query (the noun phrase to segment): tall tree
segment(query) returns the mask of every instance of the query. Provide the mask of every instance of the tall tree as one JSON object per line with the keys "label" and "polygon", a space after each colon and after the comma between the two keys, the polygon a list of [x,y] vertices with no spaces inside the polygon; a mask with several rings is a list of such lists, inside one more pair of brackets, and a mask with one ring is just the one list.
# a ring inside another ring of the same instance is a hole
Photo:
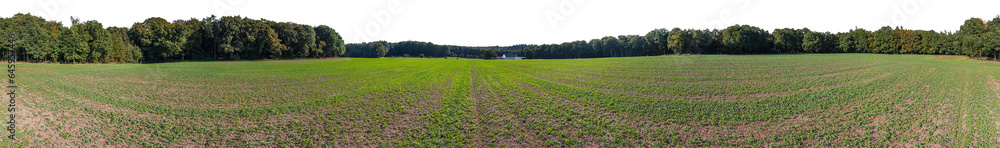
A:
{"label": "tall tree", "polygon": [[983,46],[984,50],[990,55],[985,55],[988,56],[992,55],[994,60],[1000,60],[1000,14],[986,23],[986,28],[985,32],[981,35],[984,40],[983,42],[984,48]]}
{"label": "tall tree", "polygon": [[682,30],[678,28],[673,28],[670,32],[672,33],[671,34],[668,41],[668,48],[673,51],[674,54],[681,54],[686,53],[689,51],[685,51],[689,48],[689,44],[691,39],[691,34],[684,30]]}
{"label": "tall tree", "polygon": [[111,49],[111,62],[124,63],[136,63],[141,62],[142,56],[142,51],[137,47],[133,45],[129,38],[127,34],[127,28],[111,27],[106,28],[110,35]]}
{"label": "tall tree", "polygon": [[369,49],[374,50],[370,53],[374,54],[372,56],[379,58],[384,57],[388,51],[389,49],[387,43],[388,42],[382,41],[374,41],[376,42],[372,42],[368,43]]}
{"label": "tall tree", "polygon": [[15,42],[18,46],[20,51],[17,56],[21,61],[34,62],[48,61],[53,62],[57,62],[48,60],[57,55],[60,54],[60,49],[54,46],[58,43],[57,38],[61,33],[61,31],[68,30],[63,27],[61,23],[46,20],[42,18],[28,14],[17,13],[11,18],[5,19],[9,24],[8,33],[15,33],[18,37]]}
{"label": "tall tree", "polygon": [[802,49],[807,52],[813,53],[830,52],[836,47],[836,37],[832,34],[828,32],[818,32],[808,31],[803,37],[802,45]]}
{"label": "tall tree", "polygon": [[[633,36],[630,36],[628,44],[631,50],[638,55],[649,55],[645,52],[647,52],[647,48],[648,43],[645,37],[636,35],[631,35]],[[589,57],[593,57],[591,56],[586,56]]]}
{"label": "tall tree", "polygon": [[728,50],[732,50],[728,53],[762,53],[767,52],[766,47],[767,49],[769,43],[766,38],[771,35],[762,29],[755,27],[747,25],[735,25],[727,28],[723,30],[722,37],[722,43]]}
{"label": "tall tree", "polygon": [[212,30],[217,52],[220,58],[237,59],[248,58],[246,59],[264,58],[268,57],[275,58],[280,56],[289,48],[285,48],[274,29],[270,28],[266,20],[255,20],[238,16],[224,16],[212,23]]}
{"label": "tall tree", "polygon": [[482,58],[485,59],[495,59],[499,56],[498,55],[496,50],[487,50],[483,53]]}
{"label": "tall tree", "polygon": [[153,61],[162,61],[173,60],[174,56],[178,56],[182,53],[183,42],[186,36],[181,29],[161,18],[157,17],[152,17],[140,23],[135,23],[129,31],[129,35],[135,44],[144,51],[144,55],[148,55],[146,60]]}
{"label": "tall tree", "polygon": [[110,58],[111,46],[111,35],[104,28],[102,24],[98,22],[93,20],[87,21],[83,23],[77,23],[74,18],[74,23],[72,29],[77,32],[88,45],[89,53],[85,54],[84,53],[86,62],[103,63],[109,62]]}
{"label": "tall tree", "polygon": [[694,30],[690,31],[691,35],[691,53],[694,53],[699,54],[704,53],[707,49],[711,48],[712,42],[712,35],[709,30],[705,29],[707,30]]}
{"label": "tall tree", "polygon": [[314,29],[317,35],[317,39],[318,43],[317,43],[323,51],[325,57],[338,57],[343,55],[346,50],[344,42],[341,36],[332,28],[328,26],[324,25],[319,25]]}
{"label": "tall tree", "polygon": [[603,38],[602,39],[603,44],[601,46],[605,52],[607,54],[611,57],[616,57],[616,54],[622,54],[617,50],[620,49],[620,44],[619,40],[615,37],[611,36],[607,36]]}
{"label": "tall tree", "polygon": [[182,51],[180,58],[181,60],[198,59],[205,59],[211,57],[206,57],[203,55],[208,55],[211,51],[207,51],[204,42],[206,41],[205,37],[206,31],[205,24],[200,20],[193,18],[188,19],[190,20],[178,20],[174,21],[175,26],[183,36],[181,37]]}
{"label": "tall tree", "polygon": [[858,28],[856,28],[846,32],[837,34],[838,38],[838,44],[837,48],[842,52],[848,53],[861,52],[868,52],[868,39],[871,33],[866,30]]}
{"label": "tall tree", "polygon": [[811,32],[805,28],[800,30],[789,28],[784,28],[782,29],[775,29],[773,33],[775,40],[775,48],[779,51],[777,52],[788,53],[803,52],[802,47],[803,36],[805,35],[805,32]]}
{"label": "tall tree", "polygon": [[885,26],[874,32],[871,38],[869,38],[869,49],[871,49],[870,53],[890,53],[892,44],[892,32],[893,32],[892,28],[888,26]]}
{"label": "tall tree", "polygon": [[979,57],[983,54],[983,39],[980,35],[987,31],[986,25],[984,21],[978,18],[971,18],[966,20],[962,26],[960,26],[960,30],[956,33],[958,35],[961,42],[961,46],[965,54],[974,57]]}
{"label": "tall tree", "polygon": [[669,43],[669,36],[670,30],[661,28],[650,31],[644,37],[647,41],[647,47],[651,50],[647,50],[648,55],[659,55],[668,54],[670,51],[668,47]]}
{"label": "tall tree", "polygon": [[66,62],[76,63],[79,62],[84,62],[86,59],[86,55],[89,51],[87,50],[88,46],[86,42],[82,39],[82,35],[76,33],[76,31],[67,29],[68,30],[63,30],[59,36],[59,45],[58,47],[64,51],[64,55],[62,56]]}

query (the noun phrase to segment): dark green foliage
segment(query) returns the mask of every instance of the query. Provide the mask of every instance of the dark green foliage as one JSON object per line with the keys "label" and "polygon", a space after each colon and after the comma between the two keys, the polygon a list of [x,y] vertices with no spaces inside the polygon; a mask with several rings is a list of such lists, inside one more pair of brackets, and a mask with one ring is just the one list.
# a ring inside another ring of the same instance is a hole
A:
{"label": "dark green foliage", "polygon": [[322,56],[327,57],[338,57],[343,55],[346,51],[345,44],[341,37],[335,30],[328,26],[324,25],[320,25],[314,28],[317,35],[317,45],[323,52]]}
{"label": "dark green foliage", "polygon": [[689,51],[692,53],[703,53],[707,50],[713,48],[712,45],[714,44],[713,37],[714,36],[710,31],[706,29],[707,30],[691,30],[690,33],[692,38],[691,39],[690,47]]}
{"label": "dark green foliage", "polygon": [[956,33],[961,41],[961,48],[964,54],[969,56],[976,57],[982,56],[984,52],[986,38],[983,38],[983,34],[988,30],[984,21],[978,18],[972,18],[965,21],[958,32]]}
{"label": "dark green foliage", "polygon": [[688,31],[679,29],[680,28],[673,28],[671,31],[670,36],[668,39],[668,48],[673,51],[674,54],[679,54],[690,53],[689,49],[691,48],[691,40],[692,36]]}
{"label": "dark green foliage", "polygon": [[[384,41],[377,41],[373,42],[368,42],[357,44],[347,44],[346,47],[347,50],[344,56],[351,57],[371,57],[378,58],[386,56],[389,51],[389,46],[392,46],[388,42]],[[403,55],[398,55],[401,56]]]}
{"label": "dark green foliage", "polygon": [[218,56],[215,58],[224,59],[231,59],[236,60],[243,59],[278,58],[290,50],[289,46],[296,46],[282,44],[275,29],[270,28],[266,20],[255,20],[247,18],[242,18],[238,16],[225,16],[213,21],[213,27],[214,39]]}
{"label": "dark green foliage", "polygon": [[891,27],[887,26],[885,26],[874,32],[872,36],[869,40],[870,41],[869,48],[871,53],[890,53],[891,48],[892,34],[893,31]]}
{"label": "dark green foliage", "polygon": [[[156,17],[134,24],[131,28],[107,27],[96,21],[80,21],[75,17],[69,27],[28,14],[17,14],[10,18],[0,18],[0,33],[15,33],[18,37],[15,42],[19,45],[18,60],[30,62],[79,63],[128,63],[203,60],[278,59],[330,57],[379,57],[423,54],[428,57],[450,57],[481,58],[486,51],[492,50],[500,54],[520,54],[527,58],[544,59],[641,56],[675,54],[751,54],[774,53],[869,53],[908,54],[950,54],[965,55],[977,58],[985,57],[1000,58],[1000,24],[1000,16],[986,22],[978,18],[967,19],[957,32],[914,30],[885,26],[873,32],[858,28],[839,33],[815,32],[805,29],[782,28],[769,32],[757,27],[746,25],[734,25],[723,30],[667,29],[655,29],[643,35],[630,35],[608,36],[596,39],[575,41],[556,44],[476,47],[433,44],[429,42],[405,41],[394,43],[383,41],[347,44],[333,28],[323,25],[313,26],[288,22],[276,22],[262,19],[258,20],[238,16],[208,17],[201,19],[176,20],[172,22]],[[9,51],[7,42],[1,44],[0,51]]]}
{"label": "dark green foliage", "polygon": [[802,43],[801,41],[803,51],[811,53],[830,52],[834,52],[835,50],[837,41],[834,35],[828,32],[816,32],[808,31],[803,37]]}
{"label": "dark green foliage", "polygon": [[[264,20],[278,37],[277,41],[280,41],[280,45],[275,45],[277,49],[272,49],[265,47],[265,49],[271,56],[273,58],[283,57],[287,58],[304,57],[318,57],[324,54],[321,47],[317,46],[317,41],[315,29],[313,27],[306,25],[302,25],[289,22],[276,22]],[[268,32],[258,32],[264,34]],[[260,30],[264,30],[263,26]],[[264,46],[270,46],[268,45],[261,45]]]}
{"label": "dark green foliage", "polygon": [[451,54],[447,47],[443,46],[436,45],[433,43],[428,42],[410,41],[403,41],[401,42],[393,43],[386,54],[386,56],[398,56],[406,54],[411,55],[420,55],[422,54],[434,57],[443,57],[448,56]]}
{"label": "dark green foliage", "polygon": [[108,40],[111,45],[111,52],[104,54],[110,56],[109,61],[104,62],[123,63],[136,63],[140,62],[143,57],[141,49],[135,46],[129,39],[127,32],[128,28],[110,27],[106,29],[110,36]]}
{"label": "dark green foliage", "polygon": [[[626,44],[627,50],[630,51],[630,55],[644,55],[644,53],[648,47],[648,43],[647,39],[642,36],[636,35],[628,35],[629,39],[627,43]],[[578,41],[582,43],[583,44],[578,46],[590,46],[590,44],[583,41]]]}
{"label": "dark green foliage", "polygon": [[665,29],[656,29],[647,33],[644,37],[647,41],[647,45],[648,49],[643,52],[647,55],[660,55],[668,53],[667,49],[669,41],[668,39],[670,31]]}
{"label": "dark green foliage", "polygon": [[[265,20],[257,20],[235,16],[227,16],[219,18],[213,16],[201,19],[178,20],[171,22],[156,16],[134,24],[130,28],[118,27],[105,27],[99,22],[91,20],[82,22],[75,18],[71,18],[72,23],[68,28],[58,22],[50,21],[28,14],[18,14],[10,18],[0,18],[0,33],[15,33],[18,37],[16,42],[19,46],[19,60],[30,62],[86,63],[128,63],[194,60],[254,59],[269,58],[335,57],[343,55],[346,48],[343,40],[337,32],[328,26],[314,26],[290,23],[277,23]],[[9,45],[3,43],[0,50],[8,51]]]}
{"label": "dark green foliage", "polygon": [[803,36],[808,32],[811,32],[807,29],[799,29],[786,28],[782,29],[775,29],[773,34],[775,39],[775,47],[779,53],[792,53],[803,52],[802,47]]}
{"label": "dark green foliage", "polygon": [[207,52],[208,47],[205,47],[207,42],[206,37],[206,22],[193,18],[187,20],[178,20],[174,21],[174,23],[178,29],[183,34],[187,34],[185,40],[182,44],[183,51],[180,60],[208,59],[210,59],[210,56],[205,56],[211,52]]}
{"label": "dark green foliage", "polygon": [[[611,36],[606,36],[601,39],[601,46],[604,47],[598,51],[605,51],[602,53],[606,53],[611,57],[617,57],[621,54],[620,47],[621,49],[621,44],[618,39],[618,38]],[[618,52],[616,55],[616,51]]]}
{"label": "dark green foliage", "polygon": [[[2,29],[7,31],[9,33],[14,33],[17,37],[14,43],[18,45],[19,51],[17,56],[19,60],[30,62],[54,62],[52,57],[58,57],[63,51],[56,47],[58,43],[57,38],[61,31],[66,30],[61,23],[51,21],[47,21],[39,17],[28,14],[20,14],[20,13],[13,16],[12,18],[4,19],[6,26]],[[4,51],[3,55],[6,55],[7,51]]]}
{"label": "dark green foliage", "polygon": [[741,54],[752,53],[766,53],[767,48],[769,45],[767,38],[771,35],[764,30],[757,27],[746,25],[735,25],[727,28],[723,30],[722,37],[722,44],[729,50],[729,53],[737,53]]}
{"label": "dark green foliage", "polygon": [[841,52],[847,53],[868,52],[868,40],[872,33],[866,30],[857,28],[850,30],[849,32],[839,33],[835,35],[838,37],[837,49]]}
{"label": "dark green foliage", "polygon": [[148,61],[171,61],[175,58],[181,56],[181,52],[183,48],[183,43],[186,39],[189,32],[184,31],[182,27],[177,27],[177,25],[158,17],[153,17],[139,23],[135,23],[129,31],[129,35],[134,43],[135,44],[144,51]]}
{"label": "dark green foliage", "polygon": [[64,61],[72,63],[83,62],[86,58],[86,54],[89,53],[89,47],[81,35],[74,30],[65,29],[60,31],[59,38],[59,43],[57,48],[62,50],[63,55],[62,56]]}
{"label": "dark green foliage", "polygon": [[498,56],[497,52],[494,50],[488,50],[484,52],[482,56],[483,59],[496,59]]}

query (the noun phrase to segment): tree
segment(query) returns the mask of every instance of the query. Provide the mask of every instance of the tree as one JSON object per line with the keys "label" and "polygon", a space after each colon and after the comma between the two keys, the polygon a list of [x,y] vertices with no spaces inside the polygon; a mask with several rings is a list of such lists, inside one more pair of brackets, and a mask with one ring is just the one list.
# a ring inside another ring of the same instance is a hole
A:
{"label": "tree", "polygon": [[380,58],[385,56],[389,49],[385,41],[377,41],[375,42],[370,42],[368,43],[369,47],[372,51],[372,56],[375,57]]}
{"label": "tree", "polygon": [[18,52],[18,60],[30,62],[37,61],[43,61],[58,62],[53,60],[53,59],[63,52],[56,47],[58,43],[57,37],[61,34],[61,31],[68,30],[60,23],[46,20],[39,17],[28,14],[17,13],[13,17],[3,20],[10,24],[7,29],[9,33],[14,33],[18,37],[15,41],[21,51]]}
{"label": "tree", "polygon": [[314,28],[317,36],[317,41],[318,41],[317,45],[322,49],[325,57],[338,57],[343,55],[346,50],[344,45],[345,45],[343,40],[341,36],[332,28],[328,26],[324,25],[320,25]]}
{"label": "tree", "polygon": [[243,59],[241,58],[253,59],[269,57],[274,58],[281,57],[283,53],[288,51],[288,47],[282,44],[278,34],[275,30],[269,27],[268,21],[264,20],[255,20],[238,16],[224,16],[217,20],[214,20],[211,26],[213,35],[212,36],[215,44],[216,58],[225,59]]}
{"label": "tree", "polygon": [[627,44],[632,52],[638,55],[649,55],[646,53],[648,48],[647,46],[648,44],[646,38],[642,36],[635,35],[631,35]]}
{"label": "tree", "polygon": [[892,32],[893,32],[892,28],[888,26],[885,26],[874,32],[871,38],[869,38],[869,49],[871,49],[872,50],[868,52],[875,53],[890,53],[891,49],[892,39]]}
{"label": "tree", "polygon": [[200,20],[193,18],[188,19],[190,20],[175,20],[174,23],[178,29],[181,34],[186,36],[180,37],[183,39],[182,48],[182,54],[180,57],[181,60],[196,59],[206,59],[205,55],[208,55],[209,51],[205,51],[210,47],[205,47],[207,29],[205,24]]}
{"label": "tree", "polygon": [[77,34],[75,30],[63,30],[59,36],[59,49],[63,49],[64,56],[62,56],[66,62],[73,62],[71,63],[83,62],[88,52],[87,48],[89,48],[86,42],[82,39],[81,35]]}
{"label": "tree", "polygon": [[858,52],[868,52],[868,39],[871,33],[866,30],[858,28],[854,28],[848,32],[842,33],[837,33],[838,40],[838,44],[837,48],[842,52],[851,52],[849,53]]}
{"label": "tree", "polygon": [[295,51],[298,53],[297,57],[318,57],[322,54],[322,50],[316,46],[316,34],[312,26],[306,25],[297,25],[295,29],[299,35],[299,39],[300,43],[296,47]]}
{"label": "tree", "polygon": [[588,42],[590,49],[588,52],[591,57],[600,57],[611,56],[605,52],[604,51],[604,46],[603,48],[604,43],[602,39],[593,39]]}
{"label": "tree", "polygon": [[899,53],[906,54],[910,54],[919,52],[921,47],[920,43],[921,39],[920,35],[922,31],[907,30],[902,30],[902,35],[899,40],[900,44]]}
{"label": "tree", "polygon": [[1000,60],[1000,14],[992,19],[987,23],[985,32],[981,35],[984,40],[985,38],[984,45],[984,50],[993,56],[994,60]]}
{"label": "tree", "polygon": [[699,53],[697,54],[703,53],[703,52],[711,47],[713,41],[712,35],[709,30],[705,29],[707,30],[694,30],[690,31],[691,37],[691,53]]}
{"label": "tree", "polygon": [[525,58],[536,58],[535,55],[535,50],[526,48],[524,49],[523,50],[523,54]]}
{"label": "tree", "polygon": [[95,21],[88,21],[81,23],[78,18],[71,17],[72,24],[70,28],[72,30],[78,35],[80,39],[87,43],[88,47],[86,47],[86,53],[78,53],[78,55],[82,56],[82,62],[95,63],[99,63],[103,62],[108,58],[106,53],[108,53],[110,49],[110,45],[108,41],[109,35],[100,23]]}
{"label": "tree", "polygon": [[836,47],[834,44],[837,42],[834,35],[828,32],[818,32],[808,31],[803,37],[802,48],[805,52],[816,53],[832,51],[832,49]]}
{"label": "tree", "polygon": [[134,43],[145,52],[144,55],[148,55],[146,60],[155,61],[162,61],[171,60],[176,56],[180,55],[186,35],[174,25],[159,17],[152,17],[140,23],[135,23],[129,31],[129,35]]}
{"label": "tree", "polygon": [[110,35],[111,49],[110,56],[111,54],[111,62],[124,63],[136,63],[141,62],[142,56],[142,51],[137,47],[133,45],[129,38],[127,34],[127,28],[111,27],[106,29]]}
{"label": "tree", "polygon": [[603,44],[601,46],[603,50],[606,53],[611,57],[616,57],[616,54],[622,54],[620,52],[616,53],[616,50],[620,49],[620,43],[616,37],[611,36],[607,36],[601,39]]}
{"label": "tree", "polygon": [[485,59],[495,59],[499,56],[498,55],[496,50],[487,50],[483,53],[482,58]]}
{"label": "tree", "polygon": [[742,54],[747,53],[761,53],[768,52],[764,49],[768,47],[769,42],[767,42],[767,37],[771,35],[760,28],[747,25],[735,25],[727,28],[723,30],[722,37],[722,44],[729,50],[729,53],[738,53]]}
{"label": "tree", "polygon": [[773,33],[775,40],[775,47],[779,52],[790,53],[799,52],[803,52],[802,47],[803,37],[805,34],[805,32],[811,32],[806,28],[800,29],[798,30],[790,28],[785,28],[781,29],[775,29]]}
{"label": "tree", "polygon": [[958,35],[961,42],[961,46],[965,54],[974,57],[981,57],[983,50],[984,45],[983,38],[981,38],[981,34],[985,32],[987,28],[985,23],[981,19],[977,18],[971,18],[966,20],[964,24],[960,26],[960,30],[956,34]]}
{"label": "tree", "polygon": [[670,34],[671,34],[668,41],[668,48],[673,51],[674,54],[679,54],[688,53],[687,49],[689,48],[691,40],[691,34],[686,31],[682,30],[678,28],[673,28]]}
{"label": "tree", "polygon": [[647,41],[647,46],[645,46],[649,49],[645,51],[646,55],[660,55],[667,54],[669,49],[668,48],[669,32],[671,31],[664,29],[656,29],[649,32],[643,36]]}

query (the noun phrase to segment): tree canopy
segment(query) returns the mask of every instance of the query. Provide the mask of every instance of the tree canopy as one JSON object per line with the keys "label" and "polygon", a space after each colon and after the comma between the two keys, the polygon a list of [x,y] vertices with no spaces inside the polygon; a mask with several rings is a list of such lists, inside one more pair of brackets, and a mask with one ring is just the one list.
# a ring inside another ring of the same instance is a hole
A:
{"label": "tree canopy", "polygon": [[[323,25],[313,26],[288,22],[275,22],[263,19],[257,20],[238,16],[208,17],[201,19],[194,19],[169,21],[158,17],[152,17],[128,27],[106,27],[98,21],[81,21],[77,18],[71,18],[72,24],[65,26],[60,22],[50,21],[28,14],[17,14],[10,18],[0,18],[0,33],[15,33],[18,37],[16,42],[23,51],[18,59],[30,62],[78,63],[122,63],[161,62],[191,60],[230,60],[271,58],[275,59],[333,57],[343,56],[346,49],[344,40],[333,28]],[[5,52],[10,46],[0,47]]]}
{"label": "tree canopy", "polygon": [[[806,28],[799,29],[787,28],[775,29],[771,32],[751,25],[733,25],[721,30],[666,28],[654,29],[642,35],[629,35],[607,36],[595,39],[571,41],[557,44],[497,46],[467,46],[443,45],[420,41],[404,41],[398,42],[378,41],[358,43],[346,43],[341,35],[332,27],[324,25],[314,26],[289,22],[280,22],[236,16],[211,16],[200,19],[193,18],[170,21],[157,17],[148,18],[129,27],[108,27],[97,21],[81,21],[77,18],[71,18],[72,22],[67,27],[60,22],[52,21],[28,14],[17,14],[9,18],[0,18],[0,33],[13,33],[19,37],[13,42],[19,45],[18,60],[30,62],[77,63],[131,63],[203,60],[282,59],[336,57],[398,57],[405,56],[482,58],[484,53],[511,54],[538,59],[584,58],[667,55],[672,54],[756,54],[779,53],[872,53],[895,54],[944,54],[965,55],[977,58],[1000,58],[1000,15],[988,21],[978,18],[969,18],[955,31],[914,30],[897,27],[885,26],[873,31],[859,28],[837,33],[813,31]],[[7,42],[1,42],[0,51],[10,50]]]}

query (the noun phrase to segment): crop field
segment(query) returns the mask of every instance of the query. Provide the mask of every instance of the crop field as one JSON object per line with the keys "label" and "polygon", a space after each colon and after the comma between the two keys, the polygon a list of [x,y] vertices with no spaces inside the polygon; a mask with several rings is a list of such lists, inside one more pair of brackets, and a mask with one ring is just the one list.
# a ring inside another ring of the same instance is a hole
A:
{"label": "crop field", "polygon": [[265,146],[358,147],[540,147],[701,146],[724,147],[736,146],[935,147],[1000,147],[1000,63],[963,60],[957,56],[854,54],[794,54],[790,55],[694,55],[552,60],[500,60],[393,58],[362,58],[221,62],[190,62],[147,64],[19,64],[18,141],[2,140],[0,145],[33,147],[98,146],[144,147],[150,146],[221,147]]}

